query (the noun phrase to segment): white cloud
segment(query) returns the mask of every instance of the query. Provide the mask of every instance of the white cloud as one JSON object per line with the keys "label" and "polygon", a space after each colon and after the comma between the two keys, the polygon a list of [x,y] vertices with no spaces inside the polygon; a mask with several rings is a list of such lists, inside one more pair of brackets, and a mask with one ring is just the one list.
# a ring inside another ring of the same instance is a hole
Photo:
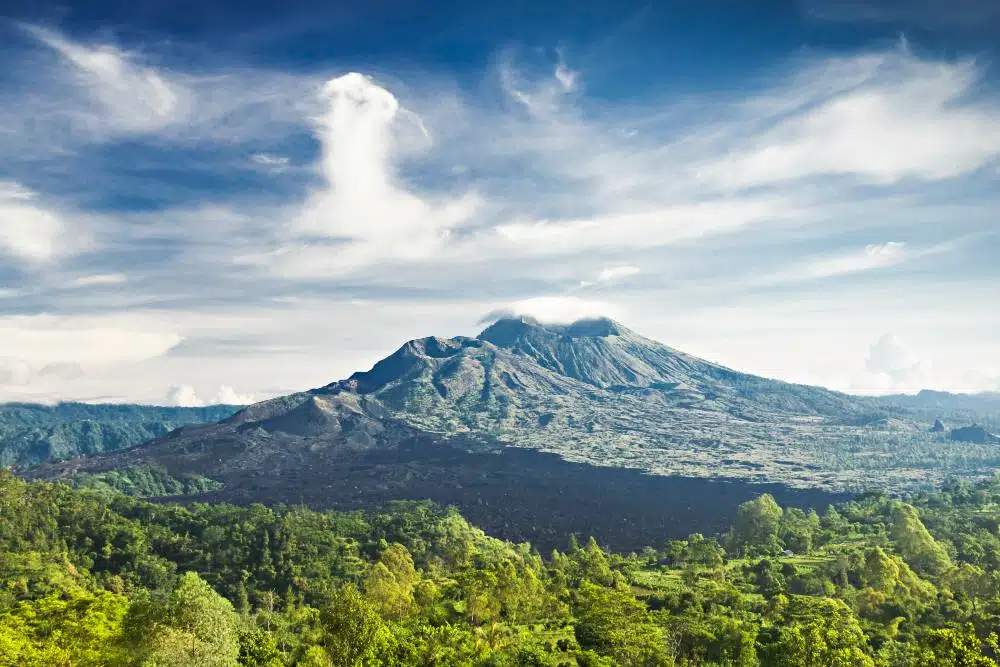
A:
{"label": "white cloud", "polygon": [[[188,117],[192,103],[192,92],[179,82],[153,67],[140,64],[136,55],[127,53],[107,44],[91,47],[76,43],[53,31],[36,26],[25,26],[25,30],[47,46],[58,52],[74,69],[79,84],[100,110],[99,124],[113,127],[116,134],[145,133],[154,132],[183,121]],[[89,116],[88,122],[98,121],[98,116]]]}
{"label": "white cloud", "polygon": [[166,393],[165,400],[166,405],[181,407],[201,407],[209,405],[249,405],[256,399],[251,395],[241,394],[235,391],[232,387],[225,385],[220,386],[218,391],[208,400],[204,400],[193,387],[187,384],[171,386]]}
{"label": "white cloud", "polygon": [[571,91],[576,88],[579,76],[579,72],[569,69],[564,63],[560,62],[557,66],[554,75],[556,79],[563,88],[564,90]]}
{"label": "white cloud", "polygon": [[624,279],[640,273],[640,268],[633,266],[617,266],[603,269],[598,275],[597,282],[609,282]]}
{"label": "white cloud", "polygon": [[932,385],[930,362],[919,357],[894,334],[887,333],[871,346],[865,365],[866,370],[876,376],[875,389],[898,391],[918,391]]}
{"label": "white cloud", "polygon": [[[72,247],[73,243],[67,243],[67,236],[64,223],[57,214],[43,207],[38,201],[35,193],[16,183],[0,182],[0,254],[6,253],[20,260],[32,263],[40,263],[49,261]],[[82,239],[77,236],[77,244]]]}
{"label": "white cloud", "polygon": [[69,288],[80,288],[98,286],[120,285],[128,282],[128,276],[122,273],[109,273],[105,274],[97,274],[81,276],[68,280],[64,285]]}
{"label": "white cloud", "polygon": [[962,237],[948,241],[922,247],[910,248],[905,242],[893,241],[868,245],[863,248],[837,253],[829,253],[794,264],[790,267],[774,273],[761,275],[747,281],[747,285],[764,286],[846,276],[887,269],[956,250],[971,239]]}
{"label": "white cloud", "polygon": [[626,213],[576,220],[517,222],[497,226],[494,237],[496,243],[528,255],[555,255],[578,252],[582,250],[646,248],[693,241],[720,234],[730,233],[753,224],[774,223],[794,217],[795,211],[791,203],[782,199],[739,199],[710,201],[672,206],[638,213]]}
{"label": "white cloud", "polygon": [[[850,175],[870,183],[887,185],[906,179],[930,181],[952,178],[979,169],[1000,155],[1000,128],[997,124],[998,106],[973,97],[980,73],[973,61],[947,62],[923,61],[903,49],[873,57],[849,59],[834,70],[840,80],[833,88],[797,87],[785,92],[783,115],[773,117],[773,125],[741,142],[723,158],[706,163],[696,172],[702,181],[727,189],[745,188],[827,175]],[[832,67],[827,61],[814,68],[817,76],[829,75]]]}
{"label": "white cloud", "polygon": [[127,322],[117,322],[114,316],[92,318],[68,316],[39,315],[0,317],[0,349],[16,351],[17,356],[33,368],[58,363],[75,363],[87,369],[142,361],[163,355],[181,342],[182,338],[176,334],[147,331],[129,326]]}
{"label": "white cloud", "polygon": [[534,117],[549,121],[554,120],[563,109],[564,99],[566,95],[579,89],[580,73],[570,68],[561,56],[550,76],[535,80],[528,79],[517,69],[513,52],[508,52],[502,57],[498,70],[500,84],[506,94],[518,103]]}
{"label": "white cloud", "polygon": [[[45,168],[66,176],[57,192],[79,191],[76,210],[64,197],[29,196],[12,184],[2,205],[28,208],[43,224],[0,225],[0,252],[32,262],[33,276],[3,287],[14,308],[72,316],[68,319],[0,319],[0,347],[34,368],[75,362],[88,373],[65,383],[32,375],[31,391],[163,400],[162,387],[177,386],[176,400],[199,400],[224,381],[259,396],[326,383],[379,358],[410,336],[471,333],[472,315],[506,302],[525,314],[561,321],[600,314],[737,367],[793,379],[849,386],[839,370],[862,365],[864,350],[881,331],[943,337],[934,354],[952,366],[977,367],[963,345],[1000,364],[1000,350],[978,331],[996,331],[996,318],[982,311],[997,278],[988,258],[996,238],[963,247],[939,263],[915,264],[942,241],[995,227],[995,196],[981,188],[975,168],[996,159],[1000,113],[971,63],[921,59],[906,51],[817,60],[778,82],[748,80],[745,92],[612,103],[584,93],[581,76],[560,59],[535,79],[505,63],[500,70],[501,99],[422,79],[400,82],[381,76],[282,73],[197,66],[198,77],[129,53],[70,43],[142,80],[143,72],[182,92],[175,108],[155,95],[136,107],[99,97],[65,98],[67,113],[107,118],[97,138],[128,134],[147,152],[178,141],[191,162],[175,163],[172,149],[162,159],[177,175],[181,193],[203,173],[226,178],[234,167],[269,190],[212,191],[210,202],[164,195],[165,209],[141,214],[101,213],[93,257],[52,271],[44,258],[64,257],[91,203],[122,192],[116,171],[132,165],[88,161],[84,142],[67,141],[89,171],[53,159]],[[582,276],[600,285],[604,303],[534,295],[573,292]],[[28,114],[30,95],[0,90],[0,114]],[[881,303],[869,305],[864,276],[878,269]],[[279,180],[248,171],[280,169],[287,164],[302,165]],[[312,131],[319,154],[313,165],[299,135]],[[51,71],[40,69],[40,97],[56,91]],[[45,178],[22,178],[15,163],[8,171],[45,194]],[[788,282],[780,300],[757,287]],[[816,283],[814,279],[856,274],[859,280]],[[77,72],[97,87],[101,68]],[[893,382],[886,373],[867,373],[866,382]],[[937,369],[945,387],[963,377]],[[641,265],[644,281],[621,285]],[[118,287],[65,293],[65,287]],[[2,151],[20,158],[5,135]],[[35,127],[54,133],[43,114]],[[220,157],[217,141],[236,144]],[[106,312],[104,320],[74,314]],[[913,271],[887,271],[906,262]]]}
{"label": "white cloud", "polygon": [[620,266],[606,267],[599,272],[594,280],[590,281],[586,280],[580,282],[581,287],[591,286],[597,284],[614,282],[623,280],[636,275],[641,272],[638,267],[626,265]]}
{"label": "white cloud", "polygon": [[616,319],[621,319],[622,310],[611,303],[565,296],[548,296],[521,300],[492,310],[481,318],[480,322],[494,321],[503,318],[527,316],[547,324],[568,324],[583,319],[605,317]]}
{"label": "white cloud", "polygon": [[893,241],[879,244],[870,244],[862,249],[843,253],[822,256],[796,265],[786,270],[761,278],[758,284],[767,284],[794,281],[836,277],[892,267],[901,264],[908,258],[906,243]]}
{"label": "white cloud", "polygon": [[0,401],[8,390],[23,390],[28,389],[39,381],[52,380],[59,382],[71,382],[78,379],[84,375],[84,371],[78,364],[70,362],[61,362],[51,363],[40,366],[34,365],[23,359],[12,357],[0,357]]}
{"label": "white cloud", "polygon": [[0,386],[7,385],[21,386],[29,383],[34,373],[34,371],[28,363],[22,359],[10,357],[0,357]]}
{"label": "white cloud", "polygon": [[214,404],[244,405],[253,403],[255,399],[251,394],[241,394],[237,392],[230,386],[222,385],[213,400]]}
{"label": "white cloud", "polygon": [[285,170],[290,164],[290,158],[286,156],[274,155],[266,153],[256,153],[251,156],[251,161],[254,165],[273,172],[280,172]]}
{"label": "white cloud", "polygon": [[867,245],[862,252],[830,258],[816,262],[810,268],[808,273],[809,277],[832,277],[894,266],[905,260],[906,243],[891,241],[886,243]]}
{"label": "white cloud", "polygon": [[178,385],[169,388],[166,395],[166,404],[171,406],[182,407],[201,407],[205,403],[198,397],[194,388],[189,385]]}
{"label": "white cloud", "polygon": [[377,260],[409,260],[433,257],[447,241],[451,230],[467,222],[480,206],[478,197],[471,192],[440,199],[416,194],[400,184],[394,165],[394,146],[396,125],[404,110],[390,92],[362,74],[350,73],[327,81],[320,94],[329,106],[326,112],[315,119],[317,135],[322,147],[321,172],[325,182],[321,188],[312,193],[292,224],[292,236],[327,239],[324,243],[305,241],[286,245],[279,250],[256,260],[271,263],[275,271],[284,276],[326,276],[340,274]]}

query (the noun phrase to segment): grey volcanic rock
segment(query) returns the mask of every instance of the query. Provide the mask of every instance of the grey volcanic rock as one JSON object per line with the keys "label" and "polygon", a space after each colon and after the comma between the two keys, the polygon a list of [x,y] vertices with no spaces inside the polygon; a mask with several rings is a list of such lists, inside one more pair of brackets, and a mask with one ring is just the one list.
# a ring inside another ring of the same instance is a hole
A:
{"label": "grey volcanic rock", "polygon": [[249,497],[263,484],[298,484],[304,475],[322,478],[323,470],[351,468],[359,460],[391,460],[395,452],[406,451],[414,463],[394,463],[382,473],[404,485],[414,472],[406,466],[424,465],[436,455],[458,462],[447,450],[477,456],[520,448],[556,454],[564,461],[668,475],[721,478],[838,490],[857,490],[876,486],[902,489],[940,481],[947,475],[982,476],[1000,464],[997,448],[972,448],[935,437],[912,413],[879,399],[865,398],[740,373],[647,339],[608,319],[593,319],[555,327],[520,317],[496,321],[475,338],[424,338],[408,342],[372,368],[326,386],[250,406],[220,424],[186,428],[146,445],[112,457],[72,461],[38,474],[48,476],[132,464],[160,465],[170,471],[204,474]]}
{"label": "grey volcanic rock", "polygon": [[338,464],[345,459],[362,452],[392,450],[407,442],[430,441],[428,437],[397,421],[376,416],[368,411],[364,400],[353,394],[319,397],[305,392],[253,405],[220,423],[182,427],[143,446],[98,457],[78,458],[44,465],[26,474],[32,478],[64,477],[80,472],[99,472],[133,466],[163,469],[175,475],[196,473],[230,486],[252,484],[261,478],[288,476],[292,479],[315,468]]}
{"label": "grey volcanic rock", "polygon": [[950,438],[955,441],[977,444],[985,444],[1000,443],[1000,437],[992,434],[987,431],[981,426],[974,425],[953,429],[950,434]]}

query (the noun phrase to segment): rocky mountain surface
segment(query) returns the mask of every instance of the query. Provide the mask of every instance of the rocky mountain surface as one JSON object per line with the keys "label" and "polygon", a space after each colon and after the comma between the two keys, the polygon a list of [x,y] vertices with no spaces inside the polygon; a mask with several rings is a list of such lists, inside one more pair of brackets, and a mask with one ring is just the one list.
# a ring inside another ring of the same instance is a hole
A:
{"label": "rocky mountain surface", "polygon": [[1000,444],[1000,437],[988,431],[983,427],[978,425],[973,425],[955,429],[950,432],[950,438],[955,441],[979,444]]}
{"label": "rocky mountain surface", "polygon": [[956,449],[943,438],[928,434],[930,425],[907,409],[881,399],[855,397],[815,387],[795,385],[738,372],[692,356],[643,337],[610,320],[588,320],[565,326],[548,326],[523,318],[497,321],[475,338],[428,338],[411,341],[370,370],[314,391],[318,395],[355,394],[372,398],[395,418],[429,433],[486,435],[508,444],[557,453],[565,459],[598,465],[630,467],[661,474],[722,477],[844,490],[874,486],[907,487],[939,479],[947,472],[975,475],[1000,461],[997,450]]}
{"label": "rocky mountain surface", "polygon": [[[369,370],[319,388],[252,405],[217,424],[186,426],[141,447],[39,467],[28,476],[52,478],[114,470],[155,469],[180,477],[202,476],[221,486],[203,496],[240,501],[303,502],[316,506],[356,507],[396,499],[431,499],[458,505],[471,518],[509,537],[535,539],[603,526],[604,534],[659,539],[675,530],[708,529],[699,518],[709,512],[698,504],[713,504],[713,517],[723,517],[740,502],[760,492],[763,483],[786,494],[784,502],[824,502],[832,494],[875,488],[906,489],[941,481],[948,475],[983,476],[1000,466],[1000,447],[953,441],[914,412],[881,399],[864,398],[747,375],[697,358],[638,335],[615,322],[601,318],[557,327],[522,318],[498,320],[477,337],[427,338],[410,341]],[[602,515],[595,503],[616,510]]]}
{"label": "rocky mountain surface", "polygon": [[20,468],[35,466],[43,462],[113,451],[138,445],[166,434],[183,425],[218,421],[232,415],[240,407],[222,405],[192,408],[127,405],[68,403],[49,405],[12,403],[0,405],[0,466]]}

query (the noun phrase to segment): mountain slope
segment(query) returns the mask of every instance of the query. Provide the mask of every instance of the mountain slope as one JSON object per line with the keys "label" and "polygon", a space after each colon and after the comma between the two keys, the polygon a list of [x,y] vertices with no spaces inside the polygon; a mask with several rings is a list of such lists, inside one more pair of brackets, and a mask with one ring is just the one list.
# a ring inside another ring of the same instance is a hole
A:
{"label": "mountain slope", "polygon": [[195,408],[161,407],[157,406],[62,403],[53,406],[20,403],[0,404],[0,466],[24,467],[37,465],[43,462],[106,452],[131,447],[164,435],[180,426],[197,423],[214,422],[229,417],[238,407],[221,405]]}
{"label": "mountain slope", "polygon": [[[428,338],[411,341],[368,371],[313,391],[319,395],[353,393],[372,398],[395,418],[428,433],[486,435],[506,443],[557,453],[565,459],[598,465],[631,467],[662,474],[725,477],[842,489],[880,483],[903,486],[935,472],[942,454],[959,462],[959,454],[921,431],[928,430],[907,419],[905,410],[878,401],[739,373],[651,341],[610,320],[587,320],[564,326],[549,326],[524,318],[497,321],[476,338]],[[902,448],[913,444],[936,450],[920,474],[890,457],[857,448],[860,442]]]}
{"label": "mountain slope", "polygon": [[[229,486],[280,471],[293,479],[295,466],[350,466],[360,453],[392,458],[393,452],[452,451],[475,455],[517,447],[553,453],[565,461],[669,475],[723,478],[837,490],[854,490],[872,487],[906,488],[937,481],[949,474],[977,476],[1000,464],[998,448],[951,441],[904,409],[876,399],[854,397],[814,387],[799,386],[736,372],[649,340],[610,320],[588,320],[555,327],[523,318],[497,321],[477,337],[427,338],[409,341],[370,370],[314,390],[247,407],[222,424],[188,428],[117,457],[114,466],[146,460],[185,472],[220,475]],[[108,464],[76,461],[54,474]]]}

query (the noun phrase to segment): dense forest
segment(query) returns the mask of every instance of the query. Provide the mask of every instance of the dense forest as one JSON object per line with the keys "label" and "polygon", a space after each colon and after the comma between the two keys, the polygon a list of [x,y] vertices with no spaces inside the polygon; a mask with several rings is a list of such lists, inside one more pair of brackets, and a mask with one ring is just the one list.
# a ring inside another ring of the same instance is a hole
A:
{"label": "dense forest", "polygon": [[54,405],[8,403],[0,405],[0,466],[29,467],[45,462],[118,450],[138,445],[164,435],[181,426],[222,420],[232,415],[239,406],[218,405],[202,407],[168,407],[122,404],[61,403]]}
{"label": "dense forest", "polygon": [[781,507],[767,494],[742,504],[730,531],[717,537],[692,536],[627,554],[610,553],[583,535],[565,550],[540,555],[532,546],[491,539],[453,510],[426,503],[400,503],[380,512],[315,512],[302,507],[159,504],[121,494],[108,484],[76,489],[62,483],[28,482],[0,471],[0,665],[5,667],[127,665],[167,666],[398,665],[613,665],[962,666],[995,665],[1000,611],[1000,478],[974,485],[956,481],[938,492],[900,500],[872,493],[818,512]]}

